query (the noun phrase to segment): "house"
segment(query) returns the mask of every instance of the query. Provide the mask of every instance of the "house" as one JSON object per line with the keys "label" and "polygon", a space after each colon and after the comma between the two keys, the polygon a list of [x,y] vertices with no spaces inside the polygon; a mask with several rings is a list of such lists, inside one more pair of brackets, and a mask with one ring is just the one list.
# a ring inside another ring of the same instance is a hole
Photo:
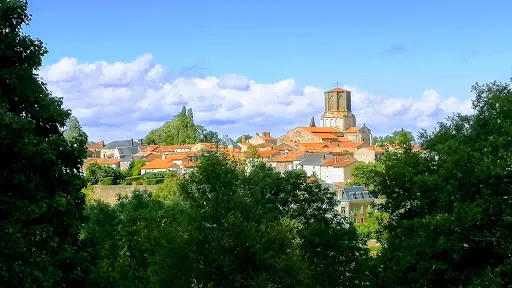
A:
{"label": "house", "polygon": [[261,151],[266,150],[274,150],[275,148],[277,146],[271,143],[268,143],[264,142],[266,143],[262,143],[254,145],[253,146],[253,147]]}
{"label": "house", "polygon": [[97,158],[96,158],[86,158],[82,167],[82,171],[85,172],[86,172],[87,168],[91,163],[95,163],[102,164],[109,166],[113,168],[119,169],[120,167],[120,160],[118,159]]}
{"label": "house", "polygon": [[114,159],[114,156],[116,153],[117,148],[134,147],[138,147],[139,143],[134,141],[133,139],[129,139],[131,140],[126,140],[114,141],[107,144],[102,148],[100,149],[101,153],[101,158],[107,158]]}
{"label": "house", "polygon": [[305,170],[308,176],[315,174],[320,178],[321,172],[321,167],[322,163],[333,156],[327,153],[306,153],[296,159],[299,163],[295,165],[296,168]]}
{"label": "house", "polygon": [[299,151],[295,150],[297,151],[291,151],[279,156],[272,158],[269,162],[273,168],[277,171],[283,172],[295,169],[294,161],[305,153],[304,151]]}
{"label": "house", "polygon": [[372,207],[375,203],[376,199],[364,187],[360,186],[353,186],[351,187],[343,187],[337,190],[337,194],[340,204],[338,208],[341,214],[349,218],[355,223],[365,223],[368,216],[368,213]]}
{"label": "house", "polygon": [[162,172],[171,171],[175,171],[179,173],[180,167],[181,166],[168,159],[162,158],[158,159],[156,159],[148,163],[142,167],[141,168],[141,175],[148,173]]}
{"label": "house", "polygon": [[180,171],[184,174],[188,173],[194,169],[196,167],[197,163],[198,162],[187,162],[182,164],[182,171]]}
{"label": "house", "polygon": [[183,173],[183,165],[188,166],[187,168],[191,168],[193,166],[190,164],[184,165],[190,162],[195,162],[197,161],[195,153],[185,152],[180,153],[172,154],[165,154],[161,155],[161,158],[156,159],[144,165],[141,169],[141,174],[157,172],[161,172],[173,170],[179,173]]}
{"label": "house", "polygon": [[344,182],[350,179],[353,165],[358,162],[356,159],[349,155],[335,155],[328,153],[305,153],[294,160],[299,162],[297,163],[293,163],[292,167],[305,170],[308,176],[316,174],[318,178],[326,183]]}
{"label": "house", "polygon": [[128,156],[134,156],[141,151],[139,147],[118,147],[120,148],[116,148],[114,152],[113,159],[122,159]]}
{"label": "house", "polygon": [[103,140],[97,143],[92,141],[87,143],[87,157],[92,158],[101,158],[101,149],[105,146]]}
{"label": "house", "polygon": [[346,138],[343,138],[343,132],[338,129],[330,127],[298,127],[291,130],[277,139],[277,144],[288,143],[316,143],[325,142],[327,143],[332,142],[339,142],[341,137],[341,141],[346,141]]}
{"label": "house", "polygon": [[135,157],[139,157],[139,159],[144,159],[147,161],[145,162],[150,162],[156,159],[160,159],[162,155],[154,152],[138,152],[138,153],[133,156]]}
{"label": "house", "polygon": [[120,168],[121,170],[125,170],[128,169],[131,162],[141,159],[146,159],[144,158],[136,156],[128,155],[123,157],[122,158],[118,160],[120,160]]}
{"label": "house", "polygon": [[276,150],[258,150],[258,154],[261,159],[265,161],[267,161],[271,159],[274,156],[280,152]]}
{"label": "house", "polygon": [[344,156],[333,156],[327,159],[321,163],[320,167],[320,171],[319,178],[327,183],[345,182],[351,178],[351,174],[353,165],[358,162],[358,161],[351,156],[346,155]]}
{"label": "house", "polygon": [[368,163],[372,163],[379,159],[384,153],[385,151],[384,149],[380,147],[368,146],[369,147],[365,147],[355,150],[353,154],[355,159],[362,162]]}
{"label": "house", "polygon": [[258,133],[256,133],[256,135],[250,139],[249,138],[248,143],[253,144],[251,145],[256,145],[264,143],[268,143],[272,144],[277,145],[277,139],[271,137],[270,132],[262,132],[262,136]]}

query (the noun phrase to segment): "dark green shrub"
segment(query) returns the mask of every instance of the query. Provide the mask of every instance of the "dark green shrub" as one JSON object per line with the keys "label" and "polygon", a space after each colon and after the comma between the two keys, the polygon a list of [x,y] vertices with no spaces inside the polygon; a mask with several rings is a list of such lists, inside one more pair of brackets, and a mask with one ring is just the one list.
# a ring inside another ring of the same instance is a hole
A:
{"label": "dark green shrub", "polygon": [[144,182],[145,185],[156,185],[160,184],[164,182],[164,178],[156,178],[152,179],[145,179]]}
{"label": "dark green shrub", "polygon": [[114,178],[112,177],[105,177],[107,178],[103,178],[99,183],[99,185],[113,185],[114,183]]}

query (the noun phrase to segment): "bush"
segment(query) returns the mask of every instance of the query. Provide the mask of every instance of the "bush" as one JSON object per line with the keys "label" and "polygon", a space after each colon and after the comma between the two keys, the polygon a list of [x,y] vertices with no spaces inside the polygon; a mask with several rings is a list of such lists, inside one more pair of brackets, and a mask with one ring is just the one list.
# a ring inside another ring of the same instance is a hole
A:
{"label": "bush", "polygon": [[107,178],[103,178],[99,183],[99,185],[113,185],[114,183],[114,178],[112,177],[105,177]]}
{"label": "bush", "polygon": [[145,179],[156,179],[165,178],[165,177],[167,173],[165,172],[155,172],[151,173],[146,173],[142,175],[142,178]]}
{"label": "bush", "polygon": [[120,184],[125,185],[132,185],[133,182],[130,180],[125,180]]}
{"label": "bush", "polygon": [[138,175],[139,176],[133,176],[125,178],[125,181],[130,181],[132,182],[137,181],[142,179],[142,176]]}
{"label": "bush", "polygon": [[135,185],[143,185],[143,181],[142,180],[138,180],[132,183]]}
{"label": "bush", "polygon": [[164,182],[164,178],[156,178],[152,179],[145,179],[144,182],[145,185],[155,185],[162,184]]}

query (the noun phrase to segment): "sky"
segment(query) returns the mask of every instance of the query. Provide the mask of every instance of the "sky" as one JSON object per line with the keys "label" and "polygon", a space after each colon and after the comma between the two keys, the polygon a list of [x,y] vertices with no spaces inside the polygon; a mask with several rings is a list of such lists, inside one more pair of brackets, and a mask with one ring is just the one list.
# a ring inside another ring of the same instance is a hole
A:
{"label": "sky", "polygon": [[235,139],[240,135],[266,131],[277,137],[296,126],[307,126],[313,115],[318,123],[324,107],[323,92],[337,86],[352,90],[353,111],[360,127],[364,122],[375,135],[384,135],[401,128],[416,132],[421,129],[434,130],[437,122],[454,113],[471,113],[472,84],[493,81],[508,81],[512,72],[512,19],[509,15],[512,5],[510,1],[438,0],[424,1],[346,1],[340,0],[294,1],[176,0],[42,1],[30,0],[29,6],[32,22],[25,32],[44,41],[49,51],[44,60],[40,74],[54,95],[63,98],[65,108],[72,109],[92,141],[140,138],[178,113],[183,105],[193,109],[196,122]]}

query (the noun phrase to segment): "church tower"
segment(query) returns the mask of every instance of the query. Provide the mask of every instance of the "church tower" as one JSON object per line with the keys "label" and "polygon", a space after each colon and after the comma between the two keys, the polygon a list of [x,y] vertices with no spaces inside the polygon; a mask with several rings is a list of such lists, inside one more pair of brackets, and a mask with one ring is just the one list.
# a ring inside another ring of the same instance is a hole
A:
{"label": "church tower", "polygon": [[321,117],[321,127],[330,127],[342,130],[343,131],[347,130],[350,127],[356,126],[356,118],[351,109],[351,91],[346,90],[341,88],[335,88],[325,92],[324,91],[325,111]]}

